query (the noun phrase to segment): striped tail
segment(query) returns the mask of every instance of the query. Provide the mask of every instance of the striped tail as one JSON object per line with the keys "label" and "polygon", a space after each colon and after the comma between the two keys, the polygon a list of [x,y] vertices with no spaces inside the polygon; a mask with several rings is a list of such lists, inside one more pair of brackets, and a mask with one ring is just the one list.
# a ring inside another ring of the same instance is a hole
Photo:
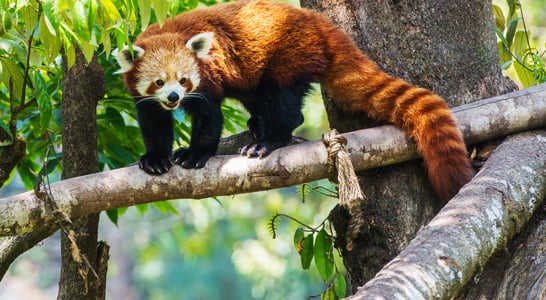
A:
{"label": "striped tail", "polygon": [[362,53],[351,51],[351,57],[339,58],[335,61],[322,82],[324,89],[335,98],[340,106],[351,112],[364,112],[376,119],[392,123],[406,132],[416,143],[418,150],[422,155],[429,179],[434,189],[441,199],[447,201],[455,195],[463,185],[472,179],[472,170],[464,141],[446,102],[431,91],[413,86],[402,80],[390,76],[382,71]]}

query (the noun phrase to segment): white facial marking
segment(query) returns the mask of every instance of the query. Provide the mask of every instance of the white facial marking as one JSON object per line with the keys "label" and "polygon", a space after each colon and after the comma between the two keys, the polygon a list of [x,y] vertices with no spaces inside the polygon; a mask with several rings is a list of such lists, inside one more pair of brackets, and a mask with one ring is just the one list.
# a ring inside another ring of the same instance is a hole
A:
{"label": "white facial marking", "polygon": [[137,83],[136,85],[136,89],[139,93],[140,95],[145,96],[152,96],[146,92],[148,88],[152,83],[150,80],[147,80],[143,78],[140,78]]}
{"label": "white facial marking", "polygon": [[200,74],[196,71],[188,74],[188,77],[190,81],[191,81],[194,88],[194,89],[198,87],[200,82]]}
{"label": "white facial marking", "polygon": [[[179,105],[186,92],[186,88],[182,87],[177,81],[172,80],[164,84],[164,86],[156,91],[155,95],[157,99],[164,109],[168,110],[172,110],[177,109]],[[178,97],[175,102],[169,100],[169,96],[171,95],[177,95]]]}

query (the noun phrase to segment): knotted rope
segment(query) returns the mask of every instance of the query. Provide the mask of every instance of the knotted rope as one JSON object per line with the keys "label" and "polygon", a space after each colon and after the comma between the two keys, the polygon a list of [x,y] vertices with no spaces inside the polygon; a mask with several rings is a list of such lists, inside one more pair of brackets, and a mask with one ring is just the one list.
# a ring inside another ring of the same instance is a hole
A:
{"label": "knotted rope", "polygon": [[337,173],[337,178],[330,178],[331,181],[338,183],[339,204],[346,208],[351,216],[351,220],[349,220],[346,236],[347,249],[351,251],[353,247],[353,242],[356,238],[361,228],[365,221],[362,210],[360,208],[360,203],[366,199],[361,189],[355,172],[346,149],[347,139],[338,133],[334,128],[331,132],[323,134],[322,138],[323,142],[327,148],[328,156],[328,163],[329,173],[333,174]]}

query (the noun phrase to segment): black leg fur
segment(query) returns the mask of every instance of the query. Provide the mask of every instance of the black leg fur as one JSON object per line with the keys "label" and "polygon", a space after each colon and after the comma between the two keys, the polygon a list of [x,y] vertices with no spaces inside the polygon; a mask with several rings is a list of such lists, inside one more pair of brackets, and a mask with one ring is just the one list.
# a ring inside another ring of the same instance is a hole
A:
{"label": "black leg fur", "polygon": [[172,113],[164,109],[155,101],[149,102],[144,101],[137,104],[136,108],[137,110],[138,120],[146,149],[146,154],[142,155],[139,160],[139,167],[149,174],[159,175],[168,171],[172,165],[170,160],[173,141],[173,122]]}
{"label": "black leg fur", "polygon": [[223,126],[223,116],[221,110],[221,99],[215,99],[208,95],[206,102],[204,99],[190,99],[182,101],[182,107],[192,116],[192,129],[190,147],[177,149],[173,154],[173,162],[180,165],[185,168],[203,168],[208,159],[216,153]]}
{"label": "black leg fur", "polygon": [[248,109],[252,116],[247,123],[249,129],[256,139],[256,143],[250,144],[241,148],[240,154],[250,157],[262,157],[267,155],[274,150],[288,144],[292,136],[293,130],[303,123],[303,116],[301,112],[304,97],[310,89],[310,83],[306,81],[297,82],[292,85],[280,87],[273,82],[264,81],[259,87],[256,97],[253,102],[244,103],[245,107]]}

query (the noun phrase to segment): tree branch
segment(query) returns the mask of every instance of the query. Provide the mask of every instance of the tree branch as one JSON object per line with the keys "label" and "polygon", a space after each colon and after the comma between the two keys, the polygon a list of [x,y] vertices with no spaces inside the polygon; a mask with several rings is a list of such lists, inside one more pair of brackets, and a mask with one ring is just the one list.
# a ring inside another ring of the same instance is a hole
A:
{"label": "tree branch", "polygon": [[493,253],[504,246],[526,223],[543,200],[546,194],[546,130],[522,133],[508,138],[496,149],[475,178],[460,191],[417,235],[401,253],[381,270],[378,274],[348,299],[448,299],[453,298],[477,270],[483,267]]}
{"label": "tree branch", "polygon": [[[104,210],[169,199],[190,198],[197,199],[225,195],[230,195],[291,186],[328,177],[327,153],[320,140],[316,140],[282,148],[274,152],[264,159],[250,159],[238,156],[219,156],[211,158],[204,169],[187,170],[176,166],[168,173],[161,176],[151,176],[141,171],[135,166],[64,180],[50,185],[50,197],[60,211],[73,218]],[[469,144],[487,140],[520,131],[546,126],[546,84],[509,94],[480,101],[454,109],[454,113],[462,132]],[[392,126],[383,126],[374,128],[344,134],[348,141],[347,148],[355,169],[360,170],[397,163],[419,157],[415,148],[402,131]],[[61,221],[48,209],[46,204],[31,191],[0,200],[0,209],[3,213],[0,223],[0,237],[28,231]]]}

